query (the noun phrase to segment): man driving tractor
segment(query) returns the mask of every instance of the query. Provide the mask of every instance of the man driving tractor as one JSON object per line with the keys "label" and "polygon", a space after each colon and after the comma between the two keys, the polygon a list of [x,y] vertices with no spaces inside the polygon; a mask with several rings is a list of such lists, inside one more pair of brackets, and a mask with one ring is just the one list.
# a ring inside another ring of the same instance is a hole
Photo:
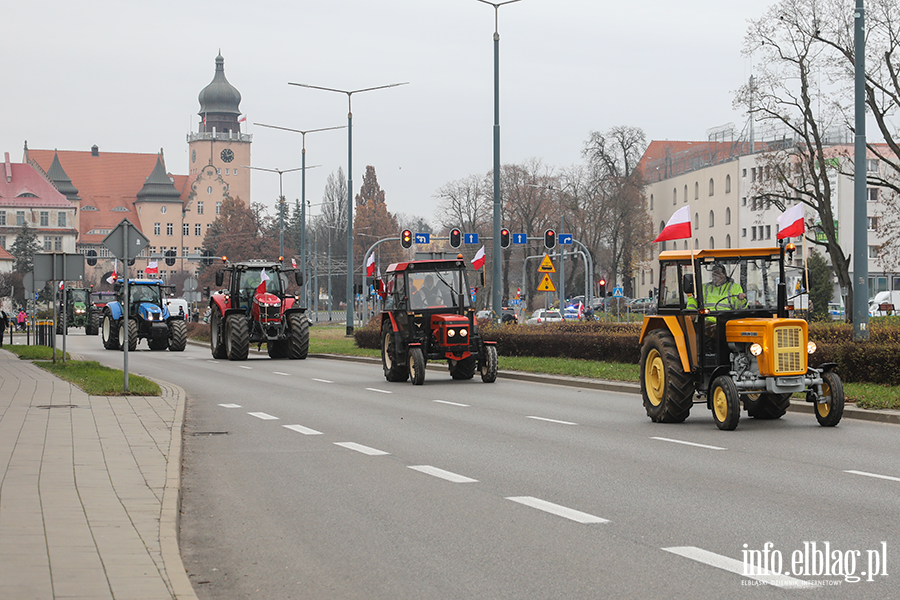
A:
{"label": "man driving tractor", "polygon": [[[702,285],[704,306],[712,310],[739,309],[748,307],[747,297],[741,285],[728,277],[724,264],[717,262],[712,265],[711,272],[711,281]],[[697,309],[697,299],[692,295],[687,301],[687,309]]]}

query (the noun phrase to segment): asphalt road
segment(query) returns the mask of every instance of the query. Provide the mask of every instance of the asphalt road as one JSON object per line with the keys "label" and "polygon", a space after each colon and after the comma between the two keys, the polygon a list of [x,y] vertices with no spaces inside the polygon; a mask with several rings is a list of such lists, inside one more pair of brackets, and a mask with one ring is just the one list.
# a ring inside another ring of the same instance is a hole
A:
{"label": "asphalt road", "polygon": [[[638,396],[500,379],[495,383],[454,382],[446,371],[428,371],[424,387],[385,382],[379,365],[312,358],[303,361],[271,360],[263,354],[239,363],[212,360],[208,348],[190,345],[184,353],[150,352],[145,345],[128,355],[130,371],[175,383],[187,390],[181,552],[195,588],[202,599],[287,598],[393,599],[400,598],[899,598],[897,553],[900,548],[900,462],[897,426],[845,419],[834,429],[820,428],[811,414],[790,413],[775,422],[744,418],[736,432],[719,432],[705,407],[699,404],[683,425],[651,424]],[[69,351],[122,368],[122,352],[104,351],[99,338],[69,337]]]}

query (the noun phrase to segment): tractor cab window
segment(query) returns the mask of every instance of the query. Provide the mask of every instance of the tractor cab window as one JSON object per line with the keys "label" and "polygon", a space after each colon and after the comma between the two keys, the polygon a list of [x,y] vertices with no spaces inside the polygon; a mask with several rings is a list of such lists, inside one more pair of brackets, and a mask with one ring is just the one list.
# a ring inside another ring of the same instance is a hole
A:
{"label": "tractor cab window", "polygon": [[703,264],[700,270],[701,287],[703,304],[712,311],[749,309],[777,311],[777,287],[779,272],[779,263],[776,256],[774,261],[772,258],[746,258],[709,261]]}
{"label": "tractor cab window", "polygon": [[454,307],[458,306],[460,294],[463,294],[464,307],[468,305],[468,296],[463,286],[463,281],[461,271],[447,271],[418,272],[408,274],[411,309],[421,309],[435,307]]}
{"label": "tractor cab window", "polygon": [[268,271],[264,268],[258,269],[249,269],[243,272],[241,276],[241,285],[239,291],[239,305],[247,309],[249,309],[253,296],[263,280],[263,273],[265,273],[266,281],[265,292],[281,296],[281,279],[275,271]]}
{"label": "tractor cab window", "polygon": [[136,285],[131,286],[130,294],[132,303],[136,304],[146,302],[153,303],[159,305],[159,290],[158,286]]}
{"label": "tractor cab window", "polygon": [[670,263],[662,266],[661,273],[659,291],[659,301],[661,307],[672,307],[676,308],[680,306],[679,278],[678,273],[678,263]]}

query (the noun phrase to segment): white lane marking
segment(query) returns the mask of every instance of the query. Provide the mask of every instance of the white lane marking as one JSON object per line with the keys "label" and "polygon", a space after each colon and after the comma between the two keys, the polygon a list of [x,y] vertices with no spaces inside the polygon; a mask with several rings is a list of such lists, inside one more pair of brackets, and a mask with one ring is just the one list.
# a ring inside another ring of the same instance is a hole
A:
{"label": "white lane marking", "polygon": [[853,470],[846,470],[845,472],[847,473],[876,478],[900,482],[900,478],[896,477],[865,472]]}
{"label": "white lane marking", "polygon": [[334,383],[334,381],[316,378],[312,378],[313,382],[314,381],[325,383]]}
{"label": "white lane marking", "polygon": [[268,414],[263,412],[248,412],[247,414],[263,420],[278,420],[279,418]]}
{"label": "white lane marking", "polygon": [[365,388],[366,390],[385,394],[389,394],[393,393],[391,391],[383,390],[375,388]]}
{"label": "white lane marking", "polygon": [[273,374],[286,376],[290,376],[290,374],[281,372],[273,372]]}
{"label": "white lane marking", "polygon": [[536,498],[532,497],[523,496],[521,497],[508,497],[505,499],[549,513],[584,524],[599,523],[608,523],[609,520]]}
{"label": "white lane marking", "polygon": [[542,421],[560,424],[569,425],[577,425],[577,423],[540,417],[536,416],[527,416],[526,418]]}
{"label": "white lane marking", "polygon": [[[774,586],[794,589],[816,587],[813,583],[783,575],[763,575],[747,572],[744,562],[713,553],[700,548],[687,546],[688,547],[678,547],[662,548],[662,550],[727,571]],[[753,565],[750,570],[754,572],[758,569]]]}
{"label": "white lane marking", "polygon": [[322,435],[322,432],[307,428],[298,424],[292,425],[284,425],[283,427],[296,432],[306,435]]}
{"label": "white lane marking", "polygon": [[441,400],[435,400],[432,402],[439,403],[461,407],[468,407],[471,405]]}
{"label": "white lane marking", "polygon": [[207,362],[214,364],[218,364],[218,362],[217,360],[207,359],[206,363]]}
{"label": "white lane marking", "polygon": [[226,408],[241,408],[241,405],[229,403],[225,404],[218,404],[218,406]]}
{"label": "white lane marking", "polygon": [[388,455],[389,453],[352,442],[335,442],[336,445],[352,450],[371,456],[375,456]]}
{"label": "white lane marking", "polygon": [[437,477],[456,483],[475,483],[477,480],[427,465],[421,465],[419,466],[410,466],[411,469],[430,475]]}
{"label": "white lane marking", "polygon": [[246,369],[252,369],[252,367],[243,365],[239,365],[239,368]]}
{"label": "white lane marking", "polygon": [[659,437],[651,437],[650,439],[686,445],[715,450],[727,450],[727,448],[720,447],[702,444],[680,440],[673,439],[669,438]]}

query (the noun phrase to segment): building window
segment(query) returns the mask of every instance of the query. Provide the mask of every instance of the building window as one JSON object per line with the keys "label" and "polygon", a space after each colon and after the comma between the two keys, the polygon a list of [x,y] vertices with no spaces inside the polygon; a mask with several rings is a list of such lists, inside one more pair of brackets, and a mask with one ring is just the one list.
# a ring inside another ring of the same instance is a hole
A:
{"label": "building window", "polygon": [[227,175],[231,174],[230,173],[230,172],[229,168],[226,168],[225,173]]}
{"label": "building window", "polygon": [[757,237],[757,230],[755,226],[753,227],[751,227],[752,236],[751,237],[751,241],[756,241]]}
{"label": "building window", "polygon": [[24,226],[25,220],[25,211],[17,211],[16,214],[16,226],[20,227]]}
{"label": "building window", "polygon": [[161,206],[160,208],[160,212],[163,214],[165,214],[167,211],[167,207],[165,206]]}
{"label": "building window", "polygon": [[66,227],[66,223],[67,221],[65,212],[59,212],[58,214],[57,225],[59,227]]}
{"label": "building window", "polygon": [[879,248],[880,247],[872,245],[868,246],[868,258],[873,259],[877,259],[879,255]]}
{"label": "building window", "polygon": [[694,199],[697,200],[699,199],[699,182],[695,182],[694,195]]}
{"label": "building window", "polygon": [[[197,204],[197,214],[200,215],[204,214],[204,205],[203,201],[198,201]],[[210,194],[211,192],[211,187],[210,189]]]}
{"label": "building window", "polygon": [[43,244],[43,248],[45,252],[51,252],[52,250],[52,237],[50,236],[44,236]]}
{"label": "building window", "polygon": [[174,230],[173,223],[167,223],[167,234],[168,236],[172,236],[174,234]]}
{"label": "building window", "polygon": [[741,204],[743,206],[747,206],[747,199],[746,197],[742,197]]}
{"label": "building window", "polygon": [[6,226],[6,212],[4,211],[0,211],[0,226]]}
{"label": "building window", "polygon": [[747,230],[746,228],[742,228],[742,237],[746,238],[747,236]]}
{"label": "building window", "polygon": [[726,209],[725,224],[730,226],[731,222],[731,212],[730,207],[727,207]]}
{"label": "building window", "polygon": [[731,248],[731,239],[730,234],[727,234],[726,237],[726,248]]}
{"label": "building window", "polygon": [[211,227],[212,224],[211,223],[207,223],[206,226],[206,231],[208,232]]}
{"label": "building window", "polygon": [[159,222],[155,222],[157,223],[154,223],[154,235],[160,235],[161,229],[161,225]]}
{"label": "building window", "polygon": [[235,168],[233,170],[233,175],[237,175],[238,174],[238,170],[239,169]]}
{"label": "building window", "polygon": [[873,202],[877,202],[879,197],[879,189],[875,187],[870,187],[872,188],[867,188],[868,201]]}
{"label": "building window", "polygon": [[208,186],[207,191],[208,194],[211,195],[213,190],[214,189],[210,186]]}
{"label": "building window", "polygon": [[677,203],[677,189],[674,189],[673,187],[673,205],[676,205]]}
{"label": "building window", "polygon": [[694,241],[694,249],[699,249],[699,239],[695,238]]}
{"label": "building window", "polygon": [[871,216],[867,218],[867,231],[876,231],[878,226],[878,216]]}
{"label": "building window", "polygon": [[54,239],[54,251],[59,252],[63,251],[62,237],[60,236],[55,236]]}
{"label": "building window", "polygon": [[40,211],[40,226],[43,227],[48,227],[49,225],[49,211]]}
{"label": "building window", "polygon": [[7,248],[6,243],[6,236],[0,236],[0,247],[1,247],[5,249]]}
{"label": "building window", "polygon": [[756,167],[752,167],[754,168],[751,168],[751,182],[755,182],[757,179],[757,171]]}
{"label": "building window", "polygon": [[197,223],[199,224],[195,224],[195,236],[200,236],[202,235],[201,230],[201,224]]}
{"label": "building window", "polygon": [[711,236],[709,239],[709,249],[715,249],[714,238]]}
{"label": "building window", "polygon": [[714,211],[710,210],[709,215],[709,227],[713,227],[715,226],[715,222]]}
{"label": "building window", "polygon": [[765,239],[771,239],[771,225],[766,225],[765,227],[766,237]]}
{"label": "building window", "polygon": [[182,235],[186,236],[190,235],[190,224],[186,223],[183,223],[182,231]]}
{"label": "building window", "polygon": [[683,202],[686,203],[688,202],[688,187],[689,186],[685,185],[683,191]]}
{"label": "building window", "polygon": [[746,178],[747,174],[747,170],[748,169],[744,168],[742,170],[742,177]]}
{"label": "building window", "polygon": [[699,229],[699,214],[697,213],[695,213],[694,218],[694,228],[695,230]]}
{"label": "building window", "polygon": [[725,187],[725,192],[726,194],[731,192],[731,181],[730,174],[728,174],[727,176],[726,174]]}
{"label": "building window", "polygon": [[189,254],[189,248],[187,247],[183,247],[182,250],[182,257],[187,257]]}
{"label": "building window", "polygon": [[652,210],[653,210],[654,206],[654,198],[653,194],[651,194],[649,200],[649,209]]}
{"label": "building window", "polygon": [[878,159],[867,159],[866,164],[867,162],[867,172],[877,173],[879,169]]}
{"label": "building window", "polygon": [[710,178],[709,183],[709,194],[708,194],[711,198],[714,194],[714,182],[713,178]]}
{"label": "building window", "polygon": [[222,202],[216,202],[216,215],[220,215],[221,213],[221,208]]}

